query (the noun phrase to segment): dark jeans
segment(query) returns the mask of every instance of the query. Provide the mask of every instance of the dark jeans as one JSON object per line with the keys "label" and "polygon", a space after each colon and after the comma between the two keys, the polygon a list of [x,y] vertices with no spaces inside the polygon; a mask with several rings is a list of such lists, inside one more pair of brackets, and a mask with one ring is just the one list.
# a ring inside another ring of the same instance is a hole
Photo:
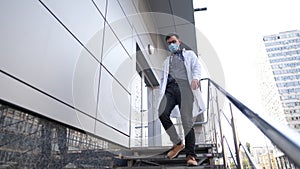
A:
{"label": "dark jeans", "polygon": [[159,109],[159,118],[163,126],[170,138],[174,145],[182,141],[175,128],[173,123],[170,118],[171,112],[177,104],[179,106],[181,118],[185,136],[185,147],[186,155],[190,155],[195,156],[195,135],[193,125],[193,119],[192,115],[193,105],[194,98],[191,90],[189,82],[186,80],[177,80],[177,83],[173,83],[167,86],[165,94],[160,104]]}

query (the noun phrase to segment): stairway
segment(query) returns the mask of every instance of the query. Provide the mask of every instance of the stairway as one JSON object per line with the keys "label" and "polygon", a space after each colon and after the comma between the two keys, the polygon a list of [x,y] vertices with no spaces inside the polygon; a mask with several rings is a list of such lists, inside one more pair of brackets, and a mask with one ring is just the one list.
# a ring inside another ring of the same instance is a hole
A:
{"label": "stairway", "polygon": [[128,166],[124,167],[118,167],[117,169],[154,169],[182,169],[186,168],[205,169],[210,169],[221,168],[224,166],[218,166],[214,164],[213,158],[216,157],[220,158],[220,154],[214,152],[215,147],[211,144],[200,144],[196,146],[195,152],[197,156],[196,160],[198,161],[199,166],[187,167],[186,162],[185,150],[181,151],[177,157],[173,159],[168,159],[166,155],[170,148],[171,147],[147,147],[147,149],[140,149],[132,150],[133,154],[128,156],[123,156],[123,159],[128,161]]}

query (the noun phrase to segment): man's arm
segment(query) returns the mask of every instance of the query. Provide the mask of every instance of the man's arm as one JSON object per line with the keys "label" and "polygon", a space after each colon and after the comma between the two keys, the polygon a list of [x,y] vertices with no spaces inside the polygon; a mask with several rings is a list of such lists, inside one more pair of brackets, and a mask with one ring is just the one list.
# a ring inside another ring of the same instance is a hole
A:
{"label": "man's arm", "polygon": [[199,87],[199,81],[201,77],[201,66],[198,58],[194,52],[192,50],[191,52],[191,65],[192,77],[193,79],[191,83],[192,89],[195,90]]}

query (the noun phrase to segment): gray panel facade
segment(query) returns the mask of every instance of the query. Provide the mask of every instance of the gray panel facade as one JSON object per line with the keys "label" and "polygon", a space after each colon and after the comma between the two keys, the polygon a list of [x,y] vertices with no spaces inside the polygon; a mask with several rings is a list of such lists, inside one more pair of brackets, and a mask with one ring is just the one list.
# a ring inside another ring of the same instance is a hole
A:
{"label": "gray panel facade", "polygon": [[[135,123],[131,121],[142,112],[145,105],[149,105],[147,113],[152,116],[148,120],[157,121],[157,116],[154,112],[156,104],[149,102],[156,99],[153,84],[158,85],[161,65],[167,54],[164,42],[160,36],[170,32],[177,31],[189,33],[185,43],[195,50],[193,20],[189,23],[181,20],[159,20],[164,16],[171,16],[164,14],[155,15],[148,12],[165,12],[173,15],[171,8],[177,9],[179,3],[158,5],[151,1],[129,0],[33,0],[24,1],[3,0],[0,4],[0,20],[1,24],[0,33],[1,40],[0,61],[0,100],[4,101],[63,124],[67,125],[125,147],[131,147],[130,138],[134,136],[133,129],[139,122]],[[140,128],[144,128],[142,133],[146,133],[147,125],[156,132],[150,135],[160,135],[160,124],[156,121],[155,126],[146,123]],[[151,75],[147,82],[148,92],[137,91],[136,86],[145,86],[143,77]],[[137,50],[141,52],[147,66],[139,64],[136,58]],[[140,102],[141,98],[133,98],[133,95],[144,98],[151,98],[147,104]],[[154,54],[149,53],[149,46],[154,47]],[[183,17],[189,21],[194,19],[190,15]],[[152,140],[156,145],[160,145],[160,141]],[[182,11],[175,11],[182,16]],[[145,69],[151,73],[144,73]],[[185,23],[181,26],[176,24]]]}
{"label": "gray panel facade", "polygon": [[[139,13],[139,6],[147,6],[146,2],[137,2],[129,1],[125,3],[114,0],[96,0],[92,1],[80,0],[69,0],[13,1],[1,1],[0,10],[1,32],[0,82],[4,88],[1,89],[0,99],[16,105],[46,117],[82,130],[123,146],[129,147],[130,133],[130,120],[132,108],[131,97],[132,79],[136,71],[136,61],[135,56],[137,43],[145,53],[145,57],[149,58],[143,47],[153,43],[146,33],[148,29],[141,23],[132,23],[133,20],[144,20],[138,15],[131,21],[128,16]],[[142,27],[143,39],[139,36]]]}

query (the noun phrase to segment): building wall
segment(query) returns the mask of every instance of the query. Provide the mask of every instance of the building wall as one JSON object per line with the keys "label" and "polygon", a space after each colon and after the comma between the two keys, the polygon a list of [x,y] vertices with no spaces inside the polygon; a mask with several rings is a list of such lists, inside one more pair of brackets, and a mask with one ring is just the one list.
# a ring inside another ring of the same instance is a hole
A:
{"label": "building wall", "polygon": [[[280,109],[273,111],[271,109],[267,110],[275,117],[280,121],[299,132],[300,130],[300,110],[299,112],[300,104],[299,100],[300,98],[300,74],[299,76],[300,69],[300,65],[299,61],[300,57],[300,31],[294,30],[296,31],[290,31],[278,33],[279,34],[268,35],[263,38],[265,44],[268,57],[266,65],[269,69],[269,74],[272,73],[270,76],[271,84],[277,84],[265,90],[271,93],[271,90],[275,91],[275,95],[271,95],[263,98],[268,98],[277,104],[265,104],[274,107],[279,107],[275,105],[279,105]],[[265,81],[266,86],[270,81]]]}
{"label": "building wall", "polygon": [[274,168],[272,169],[277,169],[276,162],[273,151],[274,151],[274,147],[270,146],[272,147],[267,146],[269,147],[252,147],[252,149],[251,151],[255,161],[258,167],[261,169],[266,168],[264,169]]}
{"label": "building wall", "polygon": [[268,115],[280,122],[286,125],[288,125],[287,124],[285,120],[283,112],[284,112],[283,107],[281,103],[280,97],[276,84],[269,61],[267,57],[263,57],[260,62],[259,71],[259,82],[260,90],[261,96],[262,94],[264,108]]}
{"label": "building wall", "polygon": [[[130,123],[133,110],[132,93],[132,80],[136,74],[136,51],[138,45],[149,65],[156,68],[160,67],[163,57],[150,57],[146,49],[149,44],[155,47],[163,47],[156,35],[150,35],[149,32],[155,33],[155,28],[150,16],[139,13],[149,11],[147,1],[127,0],[43,0],[39,1],[35,0],[22,1],[10,0],[0,1],[1,40],[0,61],[0,99],[29,110],[33,112],[104,138],[110,141],[126,147],[130,146]],[[153,68],[156,78],[159,70]]]}

